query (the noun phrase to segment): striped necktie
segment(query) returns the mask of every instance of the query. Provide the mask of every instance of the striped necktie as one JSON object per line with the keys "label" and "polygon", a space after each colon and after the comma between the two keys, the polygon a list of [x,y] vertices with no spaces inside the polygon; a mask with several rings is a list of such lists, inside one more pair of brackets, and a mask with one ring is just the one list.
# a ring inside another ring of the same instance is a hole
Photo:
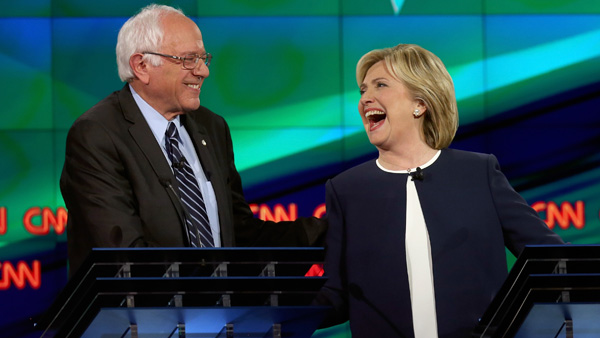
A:
{"label": "striped necktie", "polygon": [[171,161],[174,173],[178,183],[181,201],[187,211],[186,218],[187,228],[190,234],[190,242],[191,246],[214,247],[214,241],[204,201],[195,176],[190,165],[183,155],[179,147],[179,137],[176,125],[172,122],[170,122],[167,129],[165,142],[167,154]]}

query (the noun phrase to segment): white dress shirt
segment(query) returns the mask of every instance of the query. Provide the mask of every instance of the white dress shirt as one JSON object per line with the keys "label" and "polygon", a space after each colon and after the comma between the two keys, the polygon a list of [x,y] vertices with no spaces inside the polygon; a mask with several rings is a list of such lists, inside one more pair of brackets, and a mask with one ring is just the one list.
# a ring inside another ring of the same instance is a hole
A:
{"label": "white dress shirt", "polygon": [[203,197],[213,236],[215,247],[221,247],[220,236],[220,230],[218,212],[218,207],[214,190],[211,183],[207,178],[202,168],[202,166],[194,147],[193,143],[188,133],[181,123],[178,115],[170,121],[169,121],[152,107],[137,94],[134,89],[130,86],[133,97],[136,102],[162,150],[165,157],[169,164],[172,164],[167,154],[165,146],[165,134],[169,122],[174,122],[178,130],[180,139],[180,149],[183,155],[192,168]]}

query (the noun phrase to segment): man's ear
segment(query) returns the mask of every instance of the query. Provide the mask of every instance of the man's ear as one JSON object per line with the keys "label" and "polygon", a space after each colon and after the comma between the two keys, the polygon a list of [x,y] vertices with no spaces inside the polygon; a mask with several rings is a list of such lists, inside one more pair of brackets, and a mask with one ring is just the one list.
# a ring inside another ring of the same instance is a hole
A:
{"label": "man's ear", "polygon": [[143,54],[139,53],[134,53],[130,58],[129,63],[132,70],[136,78],[145,84],[149,84],[149,67],[147,63],[143,58]]}

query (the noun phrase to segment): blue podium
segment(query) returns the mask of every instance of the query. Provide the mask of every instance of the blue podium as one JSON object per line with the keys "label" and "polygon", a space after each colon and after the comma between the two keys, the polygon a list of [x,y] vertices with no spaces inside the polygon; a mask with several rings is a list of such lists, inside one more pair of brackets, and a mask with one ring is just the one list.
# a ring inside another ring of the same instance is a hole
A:
{"label": "blue podium", "polygon": [[43,338],[50,337],[129,337],[134,338],[175,337],[310,337],[318,327],[328,307],[312,306],[311,302],[325,281],[325,277],[306,277],[305,274],[313,264],[323,262],[324,248],[157,248],[99,249],[94,250],[51,307],[46,316],[36,324]]}

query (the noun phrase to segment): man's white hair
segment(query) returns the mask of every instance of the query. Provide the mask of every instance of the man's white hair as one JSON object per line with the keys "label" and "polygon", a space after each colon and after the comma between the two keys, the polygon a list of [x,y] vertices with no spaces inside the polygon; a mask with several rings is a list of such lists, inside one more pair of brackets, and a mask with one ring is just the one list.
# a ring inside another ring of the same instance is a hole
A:
{"label": "man's white hair", "polygon": [[[184,13],[179,9],[164,5],[152,4],[141,9],[139,13],[128,19],[119,31],[116,49],[116,53],[119,77],[123,82],[129,82],[133,80],[134,74],[130,66],[129,61],[131,56],[136,53],[149,52],[158,52],[161,48],[164,35],[164,31],[161,20],[165,15],[174,13],[184,15]],[[159,56],[147,54],[143,58],[155,66],[162,64],[162,60]]]}

